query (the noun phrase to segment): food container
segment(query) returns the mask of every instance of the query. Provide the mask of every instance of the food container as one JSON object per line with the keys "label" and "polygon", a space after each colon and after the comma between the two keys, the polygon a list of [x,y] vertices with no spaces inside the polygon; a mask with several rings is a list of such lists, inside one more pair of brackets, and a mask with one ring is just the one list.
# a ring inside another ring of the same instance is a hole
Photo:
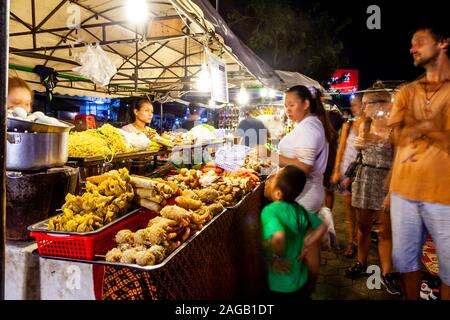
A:
{"label": "food container", "polygon": [[103,255],[116,246],[114,238],[117,233],[121,230],[127,229],[134,231],[146,227],[149,220],[157,216],[158,213],[142,208],[133,211],[97,230],[90,232],[78,233],[74,232],[52,231],[47,228],[50,218],[29,227],[30,235],[36,239],[39,254],[43,256],[49,256],[62,257],[85,260],[93,260],[96,255]]}
{"label": "food container", "polygon": [[32,171],[55,167],[64,165],[68,159],[68,136],[69,132],[64,132],[34,133],[12,132],[6,132],[7,141],[6,150],[6,169],[12,171]]}
{"label": "food container", "polygon": [[64,121],[58,120],[66,126],[58,126],[42,124],[40,123],[13,118],[7,117],[7,132],[20,132],[25,133],[23,132],[34,133],[54,133],[69,132],[74,126],[70,123]]}
{"label": "food container", "polygon": [[6,236],[7,240],[18,241],[24,241],[31,240],[27,227],[30,225],[48,218],[59,208],[64,204],[66,193],[75,193],[78,177],[78,169],[65,166],[64,167],[52,168],[47,170],[29,173],[8,171],[6,173]]}

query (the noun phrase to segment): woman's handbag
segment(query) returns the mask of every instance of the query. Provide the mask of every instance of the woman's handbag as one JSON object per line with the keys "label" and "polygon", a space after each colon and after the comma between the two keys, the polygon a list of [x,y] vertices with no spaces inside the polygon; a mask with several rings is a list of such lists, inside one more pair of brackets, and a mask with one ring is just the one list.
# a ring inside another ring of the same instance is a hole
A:
{"label": "woman's handbag", "polygon": [[358,167],[362,164],[362,153],[363,152],[359,151],[356,157],[355,161],[351,162],[345,172],[345,176],[353,180],[356,176],[357,171]]}

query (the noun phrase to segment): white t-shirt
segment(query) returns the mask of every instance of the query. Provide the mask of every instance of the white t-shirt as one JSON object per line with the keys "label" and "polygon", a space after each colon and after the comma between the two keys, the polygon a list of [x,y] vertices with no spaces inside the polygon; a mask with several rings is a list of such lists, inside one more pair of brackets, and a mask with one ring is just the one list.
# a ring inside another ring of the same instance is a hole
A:
{"label": "white t-shirt", "polygon": [[296,200],[308,210],[317,213],[322,206],[324,198],[323,175],[326,169],[329,149],[325,134],[324,128],[321,122],[317,116],[309,116],[297,124],[293,130],[280,141],[279,146],[279,150],[281,155],[291,158],[296,158],[301,162],[308,165],[313,166],[313,170],[308,176],[306,184],[302,194]]}

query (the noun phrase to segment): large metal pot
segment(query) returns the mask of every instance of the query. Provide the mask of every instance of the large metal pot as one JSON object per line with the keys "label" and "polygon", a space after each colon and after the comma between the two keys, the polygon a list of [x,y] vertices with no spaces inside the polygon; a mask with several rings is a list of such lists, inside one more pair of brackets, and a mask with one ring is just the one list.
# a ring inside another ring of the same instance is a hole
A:
{"label": "large metal pot", "polygon": [[12,171],[32,171],[55,167],[64,165],[68,159],[68,136],[69,132],[47,133],[31,133],[7,132],[6,159],[6,169]]}
{"label": "large metal pot", "polygon": [[7,117],[7,132],[33,132],[44,133],[65,132],[69,132],[75,126],[70,123],[63,121],[59,120],[64,126],[57,126],[44,124],[18,119]]}

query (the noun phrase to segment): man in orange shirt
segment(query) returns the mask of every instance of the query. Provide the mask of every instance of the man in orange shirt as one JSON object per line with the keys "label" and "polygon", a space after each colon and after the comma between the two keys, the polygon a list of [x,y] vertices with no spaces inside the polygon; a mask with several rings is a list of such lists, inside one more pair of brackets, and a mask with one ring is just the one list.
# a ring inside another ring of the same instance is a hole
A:
{"label": "man in orange shirt", "polygon": [[414,60],[414,65],[425,68],[426,74],[419,79],[402,87],[396,97],[389,121],[393,131],[396,148],[396,155],[393,166],[390,186],[391,198],[391,213],[393,244],[393,259],[396,269],[403,274],[405,299],[419,299],[421,281],[420,276],[422,248],[426,234],[430,233],[436,245],[439,264],[439,274],[442,281],[441,294],[442,299],[450,300],[450,95],[450,65],[449,50],[450,38],[448,25],[441,27],[426,27],[417,29],[412,38],[410,51]]}

